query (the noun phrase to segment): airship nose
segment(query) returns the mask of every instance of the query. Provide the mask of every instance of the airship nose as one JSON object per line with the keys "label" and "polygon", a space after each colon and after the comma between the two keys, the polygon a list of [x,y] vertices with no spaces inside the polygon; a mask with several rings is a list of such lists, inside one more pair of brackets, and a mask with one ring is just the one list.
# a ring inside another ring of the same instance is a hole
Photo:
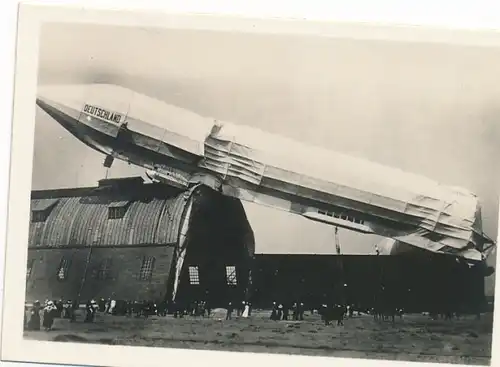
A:
{"label": "airship nose", "polygon": [[36,100],[36,104],[43,110],[51,115],[56,114],[63,114],[78,119],[85,96],[85,90],[84,86],[74,85],[44,85],[38,87]]}
{"label": "airship nose", "polygon": [[79,110],[85,97],[85,89],[83,86],[73,85],[44,85],[38,87],[36,100],[38,105],[43,104],[48,104],[61,107],[63,106]]}

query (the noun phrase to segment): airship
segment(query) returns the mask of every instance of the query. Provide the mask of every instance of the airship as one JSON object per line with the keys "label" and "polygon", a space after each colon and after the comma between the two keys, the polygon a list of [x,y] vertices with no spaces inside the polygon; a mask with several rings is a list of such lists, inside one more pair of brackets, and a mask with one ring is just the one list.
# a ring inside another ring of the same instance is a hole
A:
{"label": "airship", "polygon": [[104,165],[110,168],[116,158],[144,168],[151,180],[187,189],[195,185],[204,185],[225,195],[299,215],[310,220],[362,233],[379,235],[409,246],[452,256],[473,266],[484,262],[496,243],[483,232],[480,201],[477,195],[463,188],[444,185],[422,176],[316,146],[309,145],[247,126],[206,117],[118,85],[104,84],[78,84],[74,85],[47,85],[39,87],[36,102],[38,106],[79,140],[104,155]]}

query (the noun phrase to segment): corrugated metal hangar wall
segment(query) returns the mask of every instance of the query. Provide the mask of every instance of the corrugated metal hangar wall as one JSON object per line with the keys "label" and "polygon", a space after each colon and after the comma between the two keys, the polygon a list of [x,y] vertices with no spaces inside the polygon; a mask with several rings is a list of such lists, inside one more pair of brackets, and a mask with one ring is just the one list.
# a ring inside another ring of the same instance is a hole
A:
{"label": "corrugated metal hangar wall", "polygon": [[[210,299],[216,303],[224,303],[228,298],[245,298],[249,284],[249,271],[254,250],[253,235],[240,202],[199,186],[186,192],[158,184],[144,184],[141,177],[117,180],[101,180],[99,187],[90,188],[36,191],[32,192],[30,229],[29,233],[26,302],[49,299],[84,300],[110,297],[121,300],[154,300],[158,302],[171,299],[176,288],[176,302]],[[181,255],[183,260],[182,272],[176,274],[176,265]],[[187,228],[185,240],[179,247],[182,228]],[[186,210],[191,203],[192,209],[187,217]]]}

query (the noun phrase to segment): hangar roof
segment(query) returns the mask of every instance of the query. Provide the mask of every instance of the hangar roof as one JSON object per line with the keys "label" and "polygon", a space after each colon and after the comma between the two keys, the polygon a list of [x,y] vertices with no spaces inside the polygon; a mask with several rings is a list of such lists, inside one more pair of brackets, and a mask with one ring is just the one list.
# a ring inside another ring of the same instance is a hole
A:
{"label": "hangar roof", "polygon": [[33,191],[31,201],[31,217],[29,231],[29,247],[127,246],[174,244],[176,243],[182,213],[186,203],[186,198],[180,190],[163,185],[142,183],[116,180],[104,180],[98,187],[54,190]]}

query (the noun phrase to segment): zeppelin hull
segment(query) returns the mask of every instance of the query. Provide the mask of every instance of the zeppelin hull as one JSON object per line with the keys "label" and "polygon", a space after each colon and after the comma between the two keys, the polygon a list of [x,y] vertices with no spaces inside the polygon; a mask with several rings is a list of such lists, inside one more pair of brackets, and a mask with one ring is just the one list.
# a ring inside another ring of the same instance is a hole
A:
{"label": "zeppelin hull", "polygon": [[346,228],[363,233],[371,233],[392,238],[404,243],[431,251],[460,256],[472,261],[483,261],[492,241],[482,233],[481,210],[478,197],[464,189],[445,186],[424,177],[316,147],[309,146],[252,128],[206,118],[116,85],[93,84],[50,87],[41,87],[37,104],[82,141],[103,153],[158,172],[159,176],[183,176],[183,182],[198,183],[201,177],[215,190],[239,199],[291,212],[312,220]]}

